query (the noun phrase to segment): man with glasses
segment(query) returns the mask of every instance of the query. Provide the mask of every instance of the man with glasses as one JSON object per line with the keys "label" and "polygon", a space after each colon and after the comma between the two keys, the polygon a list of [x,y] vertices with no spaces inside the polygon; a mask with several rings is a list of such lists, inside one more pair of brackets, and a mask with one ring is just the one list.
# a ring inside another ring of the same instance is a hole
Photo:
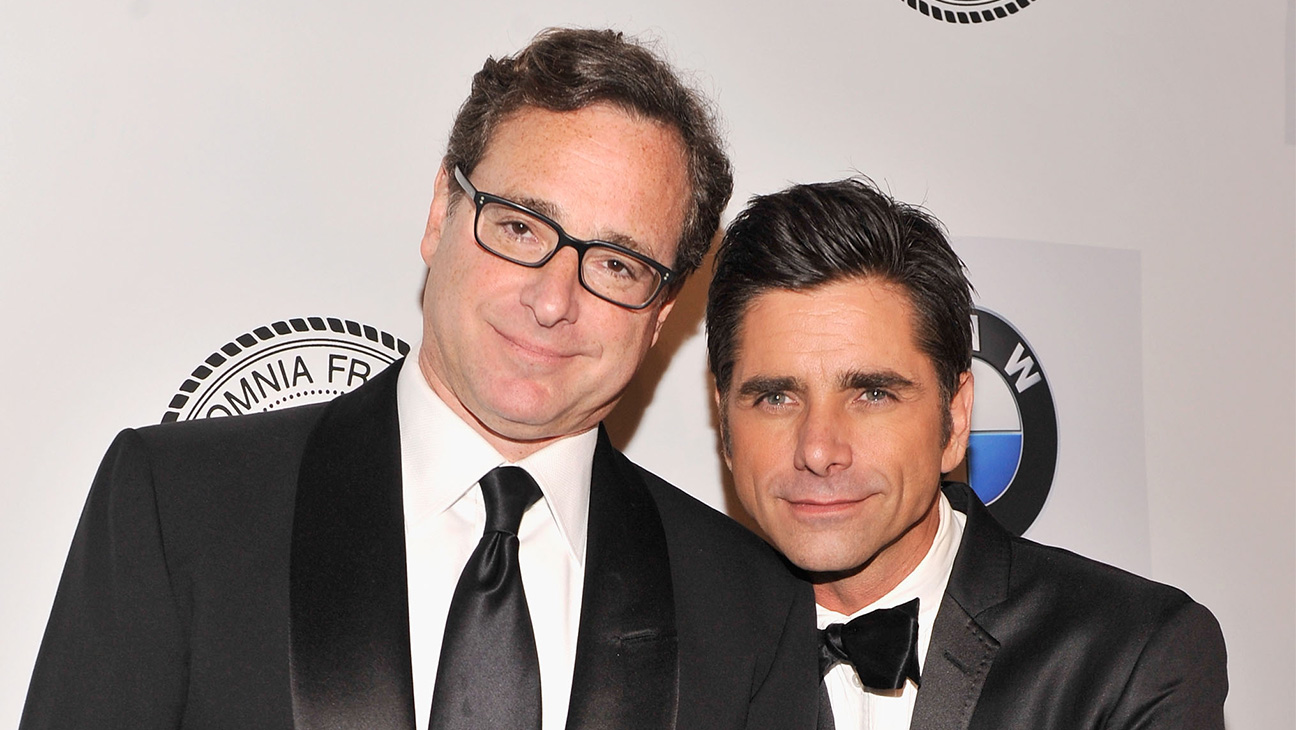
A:
{"label": "man with glasses", "polygon": [[103,464],[79,527],[29,692],[22,727],[575,728],[795,728],[813,724],[818,686],[809,634],[814,609],[808,586],[792,578],[772,550],[735,524],[624,459],[600,427],[653,343],[683,281],[701,262],[732,189],[730,169],[704,103],[655,55],[609,31],[550,31],[513,57],[486,61],[457,117],[435,190],[421,251],[428,268],[422,342],[415,356],[328,405],[123,432]]}

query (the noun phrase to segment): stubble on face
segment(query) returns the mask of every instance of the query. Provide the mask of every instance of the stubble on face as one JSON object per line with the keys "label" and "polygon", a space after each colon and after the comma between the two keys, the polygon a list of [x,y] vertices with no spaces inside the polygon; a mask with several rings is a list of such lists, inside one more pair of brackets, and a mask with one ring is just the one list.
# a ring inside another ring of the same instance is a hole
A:
{"label": "stubble on face", "polygon": [[[776,546],[814,578],[820,604],[848,613],[882,596],[912,571],[929,549],[938,526],[938,497],[941,472],[961,459],[967,424],[962,391],[952,404],[943,403],[934,367],[915,342],[912,309],[904,289],[883,280],[865,278],[833,283],[805,291],[774,290],[756,297],[743,317],[732,383],[724,404],[731,450],[727,457],[740,500]],[[942,439],[946,411],[954,418],[955,434],[947,441]],[[970,411],[971,383],[966,388],[966,408]]]}

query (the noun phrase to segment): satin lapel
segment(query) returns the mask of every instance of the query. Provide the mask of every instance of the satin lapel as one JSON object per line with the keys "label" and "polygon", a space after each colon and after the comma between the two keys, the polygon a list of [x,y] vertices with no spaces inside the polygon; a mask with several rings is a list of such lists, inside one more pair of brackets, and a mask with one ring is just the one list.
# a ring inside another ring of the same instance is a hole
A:
{"label": "satin lapel", "polygon": [[974,619],[947,594],[941,604],[926,658],[910,730],[964,730],[968,727],[986,677],[999,646],[998,642],[981,630]]}
{"label": "satin lapel", "polygon": [[572,691],[567,724],[568,730],[673,729],[678,699],[678,650],[671,572],[664,529],[655,502],[633,466],[612,446],[601,427],[593,465],[584,586]]}
{"label": "satin lapel", "polygon": [[291,671],[295,728],[413,730],[414,718],[398,425],[395,388],[401,364],[399,360],[363,387],[335,399],[326,408],[305,449],[297,487],[290,570]]}
{"label": "satin lapel", "polygon": [[910,730],[964,730],[968,728],[986,679],[999,648],[999,642],[976,620],[980,613],[1007,600],[1010,565],[1009,535],[993,519],[972,491],[964,485],[950,483],[943,488],[954,509],[968,515],[963,536],[933,630]]}

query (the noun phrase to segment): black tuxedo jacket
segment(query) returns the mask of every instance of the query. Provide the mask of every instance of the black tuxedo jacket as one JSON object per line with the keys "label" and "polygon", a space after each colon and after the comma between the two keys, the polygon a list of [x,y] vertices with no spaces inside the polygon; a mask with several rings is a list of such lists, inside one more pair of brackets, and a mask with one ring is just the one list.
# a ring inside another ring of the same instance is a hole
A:
{"label": "black tuxedo jacket", "polygon": [[[124,431],[115,441],[98,472],[75,536],[38,658],[20,728],[43,728],[414,728],[396,394],[397,364],[361,388],[326,405]],[[818,695],[810,587],[793,578],[775,553],[743,528],[629,462],[600,434],[594,458],[585,580],[568,728],[812,728]]]}
{"label": "black tuxedo jacket", "polygon": [[1178,590],[1065,551],[1015,537],[1001,527],[966,485],[947,483],[944,489],[954,508],[967,514],[966,528],[934,627],[911,725],[912,730],[1095,730],[1224,728],[1222,708],[1227,689],[1225,646],[1218,624],[1208,610]]}

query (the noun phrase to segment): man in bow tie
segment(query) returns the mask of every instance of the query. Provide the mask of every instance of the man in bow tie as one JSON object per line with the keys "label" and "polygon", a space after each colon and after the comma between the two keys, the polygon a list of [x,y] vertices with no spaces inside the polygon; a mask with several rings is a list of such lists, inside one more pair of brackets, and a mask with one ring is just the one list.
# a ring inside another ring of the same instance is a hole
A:
{"label": "man in bow tie", "polygon": [[1013,536],[998,524],[967,485],[940,481],[964,459],[973,399],[970,332],[971,286],[938,221],[923,211],[892,200],[866,181],[853,180],[798,186],[757,199],[731,224],[718,253],[707,313],[708,345],[726,457],[740,501],[775,545],[812,578],[818,605],[822,686],[819,728],[913,730],[1222,728],[1227,682],[1223,639],[1213,615],[1182,592],[1073,554]]}
{"label": "man in bow tie", "polygon": [[813,724],[817,694],[810,586],[792,576],[776,553],[745,529],[626,460],[600,428],[655,340],[683,282],[705,256],[732,188],[731,170],[707,106],[656,54],[612,31],[558,30],[543,33],[516,55],[486,61],[457,117],[438,176],[420,252],[428,270],[418,353],[328,404],[123,432],[102,464],[78,528],[32,680],[21,728],[277,728],[483,730],[798,728]]}

